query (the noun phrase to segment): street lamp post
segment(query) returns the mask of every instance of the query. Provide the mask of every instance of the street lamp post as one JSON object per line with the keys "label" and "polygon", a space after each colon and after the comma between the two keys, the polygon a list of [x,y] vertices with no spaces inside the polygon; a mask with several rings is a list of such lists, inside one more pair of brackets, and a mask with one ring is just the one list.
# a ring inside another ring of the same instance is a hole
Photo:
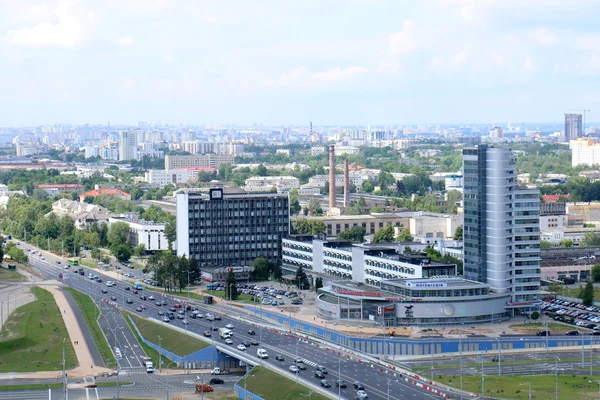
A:
{"label": "street lamp post", "polygon": [[158,336],[159,342],[159,349],[160,347],[159,354],[159,372],[162,373],[162,348],[161,344],[162,338],[159,334]]}
{"label": "street lamp post", "polygon": [[462,351],[462,331],[461,326],[459,326],[459,350],[460,370],[460,399],[462,400],[463,398],[463,368]]}
{"label": "street lamp post", "polygon": [[560,361],[560,358],[556,356],[555,363],[555,399],[557,400],[559,399],[558,384],[558,361]]}
{"label": "street lamp post", "polygon": [[343,360],[343,358],[340,358],[338,362],[338,400],[341,400],[341,383],[340,381],[342,380],[341,375],[341,363]]}
{"label": "street lamp post", "polygon": [[481,395],[483,396],[485,395],[484,382],[484,353],[482,350],[481,355]]}
{"label": "street lamp post", "polygon": [[501,347],[502,349],[501,343],[499,338],[495,338],[495,339],[498,343],[498,375],[500,376],[502,375],[501,368]]}
{"label": "street lamp post", "polygon": [[531,400],[532,398],[531,386],[531,382],[528,382],[524,383],[520,383],[520,386],[527,384],[528,386],[528,399]]}

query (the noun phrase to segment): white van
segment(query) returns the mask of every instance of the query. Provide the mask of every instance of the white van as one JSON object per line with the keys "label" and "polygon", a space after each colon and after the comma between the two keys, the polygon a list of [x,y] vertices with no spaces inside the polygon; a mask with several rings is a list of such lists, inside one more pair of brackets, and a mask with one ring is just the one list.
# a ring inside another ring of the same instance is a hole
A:
{"label": "white van", "polygon": [[266,350],[262,348],[258,348],[260,349],[257,349],[257,356],[262,359],[267,359],[269,356]]}

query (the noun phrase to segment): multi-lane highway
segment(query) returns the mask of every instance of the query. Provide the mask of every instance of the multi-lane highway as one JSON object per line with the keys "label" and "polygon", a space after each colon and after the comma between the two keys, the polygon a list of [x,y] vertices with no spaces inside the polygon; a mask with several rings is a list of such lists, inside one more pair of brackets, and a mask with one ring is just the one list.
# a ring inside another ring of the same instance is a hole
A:
{"label": "multi-lane highway", "polygon": [[[442,397],[415,385],[413,379],[397,372],[362,362],[355,358],[350,359],[339,352],[305,338],[300,338],[266,326],[261,321],[248,316],[236,316],[234,311],[230,313],[222,313],[221,309],[200,304],[193,305],[203,314],[211,312],[222,317],[220,321],[208,321],[204,318],[200,319],[192,319],[186,314],[188,325],[184,325],[181,320],[175,319],[168,323],[202,336],[204,331],[212,331],[213,327],[225,327],[228,323],[234,326],[233,344],[228,346],[215,334],[211,339],[218,347],[234,354],[251,359],[255,363],[268,363],[294,379],[305,381],[318,386],[321,382],[313,375],[317,365],[325,366],[329,372],[325,377],[333,385],[328,390],[332,395],[347,399],[355,399],[356,393],[353,384],[358,381],[364,384],[370,399],[438,399]],[[47,277],[56,279],[59,274],[69,275],[69,279],[63,279],[64,283],[97,299],[106,299],[129,311],[155,319],[160,323],[159,311],[165,312],[178,302],[166,297],[161,297],[160,293],[144,290],[134,295],[132,288],[124,290],[129,284],[119,281],[116,286],[107,287],[105,282],[112,279],[98,271],[85,268],[85,276],[63,269],[64,265],[55,263],[63,260],[49,253],[44,253],[44,259],[30,253],[29,264]],[[140,357],[144,353],[131,339],[126,337],[125,329],[121,329],[122,337],[115,331],[117,344],[123,355],[122,365],[126,362],[135,368],[138,362],[141,367]],[[257,346],[251,346],[245,351],[238,350],[237,345],[254,339],[260,342],[260,346],[269,352],[270,358],[260,361],[256,356]],[[302,358],[308,367],[297,375],[289,371],[295,357]],[[99,275],[104,282],[100,283],[88,279],[89,272]],[[339,378],[347,383],[347,388],[337,388],[335,384]],[[158,300],[140,300],[142,295],[154,295]],[[38,250],[22,242],[22,249]],[[275,355],[282,355],[285,361],[276,361]],[[124,326],[115,319],[112,326]],[[146,308],[142,312],[136,311],[141,304]],[[163,299],[168,304],[159,306]],[[248,334],[251,330],[256,331],[255,335]],[[107,311],[108,322],[112,318]]]}

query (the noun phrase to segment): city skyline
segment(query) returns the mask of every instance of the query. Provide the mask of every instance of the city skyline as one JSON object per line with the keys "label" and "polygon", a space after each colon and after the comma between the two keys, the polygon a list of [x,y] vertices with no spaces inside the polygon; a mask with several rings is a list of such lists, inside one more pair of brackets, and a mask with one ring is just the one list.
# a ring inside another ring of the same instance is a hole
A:
{"label": "city skyline", "polygon": [[173,124],[230,123],[247,126],[259,121],[267,125],[295,124],[338,125],[445,123],[489,123],[495,121],[560,121],[564,113],[577,113],[589,108],[588,121],[592,121],[600,99],[594,93],[600,68],[600,35],[596,35],[593,17],[600,8],[600,4],[585,0],[567,3],[553,0],[475,2],[459,0],[400,3],[388,0],[316,1],[282,4],[278,2],[208,4],[186,1],[105,1],[102,6],[83,1],[25,1],[14,4],[1,0],[5,11],[0,18],[0,126],[62,123],[134,123],[138,121],[168,121]]}

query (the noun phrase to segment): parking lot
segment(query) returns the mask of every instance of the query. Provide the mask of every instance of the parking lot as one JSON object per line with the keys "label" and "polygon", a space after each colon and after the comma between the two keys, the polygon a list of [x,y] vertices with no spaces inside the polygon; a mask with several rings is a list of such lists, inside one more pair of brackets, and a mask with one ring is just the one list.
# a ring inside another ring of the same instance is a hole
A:
{"label": "parking lot", "polygon": [[[600,335],[600,308],[593,306],[584,306],[583,304],[570,302],[556,299],[542,303],[541,308],[542,312],[555,320],[567,323],[582,328],[592,330],[591,335]],[[577,335],[576,331],[572,331],[567,334],[573,335]]]}
{"label": "parking lot", "polygon": [[[256,298],[258,303],[263,305],[280,306],[294,305],[299,306],[303,304],[303,300],[296,291],[292,290],[288,291],[281,289],[274,288],[266,286],[261,286],[250,284],[237,284],[236,287],[239,293],[247,294]],[[208,290],[226,291],[223,283],[214,283],[206,285]]]}

